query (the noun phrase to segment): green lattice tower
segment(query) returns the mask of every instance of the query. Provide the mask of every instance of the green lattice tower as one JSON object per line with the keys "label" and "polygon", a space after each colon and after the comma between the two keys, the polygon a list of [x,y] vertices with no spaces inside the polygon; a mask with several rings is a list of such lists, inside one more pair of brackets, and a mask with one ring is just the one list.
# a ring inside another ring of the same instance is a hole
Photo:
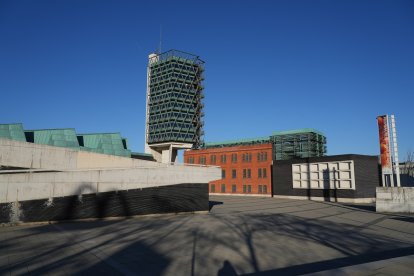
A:
{"label": "green lattice tower", "polygon": [[[171,50],[159,55],[151,54],[149,58],[147,88],[146,140],[146,144],[153,149],[157,145],[172,143],[181,143],[189,145],[193,148],[199,148],[203,142],[203,106],[202,99],[204,98],[202,81],[203,81],[204,62],[197,56],[176,50]],[[146,152],[148,148],[146,145]]]}

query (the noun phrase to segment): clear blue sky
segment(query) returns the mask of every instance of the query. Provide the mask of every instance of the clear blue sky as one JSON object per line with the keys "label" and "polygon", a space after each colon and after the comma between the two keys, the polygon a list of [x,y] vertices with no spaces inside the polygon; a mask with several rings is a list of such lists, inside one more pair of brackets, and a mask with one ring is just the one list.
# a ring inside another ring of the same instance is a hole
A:
{"label": "clear blue sky", "polygon": [[147,55],[158,48],[160,24],[162,27],[162,50],[177,49],[197,54],[206,61],[205,82],[205,140],[210,142],[270,135],[272,131],[300,128],[316,128],[328,137],[328,154],[358,153],[363,154],[379,154],[376,115],[395,113],[401,155],[414,146],[414,1],[349,1],[269,1],[89,1],[85,0],[57,1],[53,0],[19,1],[2,0],[0,4],[0,123],[22,122],[26,129],[74,127],[78,133],[91,132],[120,132],[129,139],[132,150],[142,152],[144,147],[145,101]]}

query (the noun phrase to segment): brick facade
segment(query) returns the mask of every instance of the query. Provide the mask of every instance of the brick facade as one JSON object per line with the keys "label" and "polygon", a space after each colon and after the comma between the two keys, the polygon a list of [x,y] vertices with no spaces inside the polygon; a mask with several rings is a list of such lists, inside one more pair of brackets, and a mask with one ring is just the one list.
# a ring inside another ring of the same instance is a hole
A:
{"label": "brick facade", "polygon": [[223,176],[221,180],[213,181],[209,183],[209,191],[213,194],[239,194],[266,195],[270,196],[272,193],[272,176],[271,172],[272,158],[272,144],[261,144],[213,148],[198,150],[184,151],[184,162],[190,164],[200,164],[218,166],[222,168]]}

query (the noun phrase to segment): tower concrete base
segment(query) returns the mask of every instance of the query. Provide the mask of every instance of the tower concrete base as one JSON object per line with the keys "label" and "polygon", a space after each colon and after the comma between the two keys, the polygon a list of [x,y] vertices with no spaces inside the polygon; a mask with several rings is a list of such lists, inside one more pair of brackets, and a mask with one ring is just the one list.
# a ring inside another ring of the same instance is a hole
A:
{"label": "tower concrete base", "polygon": [[178,150],[183,149],[190,149],[192,148],[192,144],[186,143],[162,143],[158,144],[154,144],[148,145],[149,152],[146,152],[152,154],[154,159],[158,162],[165,163],[165,164],[176,163],[178,162]]}

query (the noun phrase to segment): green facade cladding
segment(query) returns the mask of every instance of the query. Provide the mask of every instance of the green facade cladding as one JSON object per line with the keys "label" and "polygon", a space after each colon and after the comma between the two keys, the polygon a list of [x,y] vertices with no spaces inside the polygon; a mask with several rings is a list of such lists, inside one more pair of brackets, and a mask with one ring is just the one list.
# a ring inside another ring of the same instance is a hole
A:
{"label": "green facade cladding", "polygon": [[57,129],[24,130],[21,122],[16,124],[0,124],[0,138],[4,138],[19,141],[68,148],[78,150],[127,157],[131,157],[131,152],[128,148],[128,142],[126,138],[121,137],[120,133],[107,133],[85,134],[77,134],[74,128]]}
{"label": "green facade cladding", "polygon": [[131,157],[131,151],[126,148],[126,139],[122,138],[119,133],[99,133],[95,134],[79,134],[77,138],[81,146],[81,150],[112,155],[122,156],[127,157]]}
{"label": "green facade cladding", "polygon": [[69,128],[67,129],[53,129],[33,130],[29,130],[25,131],[26,138],[28,142],[32,142],[38,144],[42,144],[46,145],[62,147],[75,149],[79,149],[79,145],[77,139],[75,129]]}
{"label": "green facade cladding", "polygon": [[0,138],[5,138],[18,141],[22,141],[25,142],[26,140],[25,135],[22,124],[20,123],[16,123],[18,124],[0,124]]}
{"label": "green facade cladding", "polygon": [[147,101],[147,144],[153,144],[171,142],[176,142],[189,143],[193,144],[193,148],[199,148],[203,142],[203,106],[202,99],[204,98],[202,82],[203,80],[204,62],[197,56],[179,51],[173,50],[155,56],[150,60],[149,67],[149,76]]}

